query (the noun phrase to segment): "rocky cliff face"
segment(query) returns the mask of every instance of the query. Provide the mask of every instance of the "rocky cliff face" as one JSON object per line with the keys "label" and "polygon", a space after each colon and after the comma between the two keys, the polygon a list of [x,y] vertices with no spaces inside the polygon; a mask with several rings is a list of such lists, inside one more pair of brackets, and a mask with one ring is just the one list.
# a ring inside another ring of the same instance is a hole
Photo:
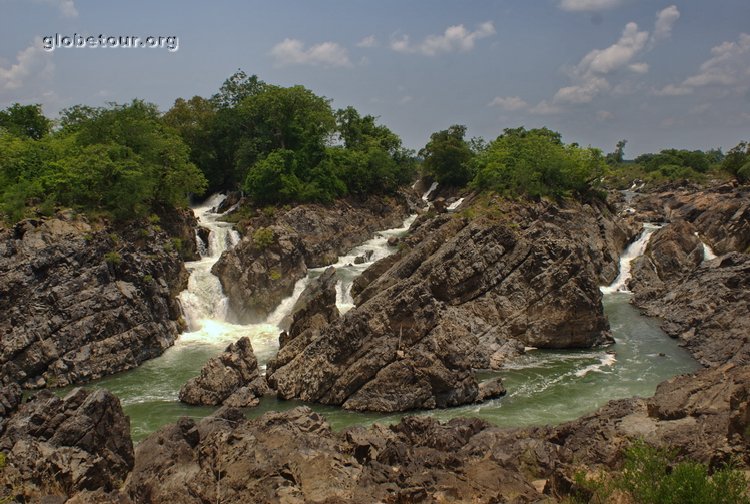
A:
{"label": "rocky cliff face", "polygon": [[65,385],[84,382],[135,367],[145,360],[158,356],[172,344],[180,329],[181,312],[174,296],[186,286],[187,274],[173,240],[162,231],[145,223],[117,230],[89,223],[85,218],[59,213],[56,218],[22,221],[11,229],[0,230],[0,376],[3,383],[17,382],[28,388]]}
{"label": "rocky cliff face", "polygon": [[474,402],[481,397],[473,369],[500,366],[507,353],[526,345],[547,348],[585,348],[609,342],[608,323],[602,312],[599,285],[616,276],[617,251],[629,240],[630,230],[620,225],[606,208],[571,203],[561,206],[546,203],[518,204],[495,201],[478,203],[474,208],[487,214],[471,219],[457,215],[440,215],[419,220],[396,259],[385,259],[388,269],[375,265],[382,275],[367,275],[367,281],[358,285],[357,307],[343,318],[283,352],[283,359],[274,364],[269,379],[281,397],[337,405],[356,410],[395,411],[452,406]]}
{"label": "rocky cliff face", "polygon": [[321,267],[335,262],[337,257],[370,237],[375,231],[400,226],[405,218],[416,209],[416,196],[410,193],[391,198],[371,197],[365,201],[339,200],[330,206],[316,205],[300,205],[289,210],[277,209],[273,215],[262,214],[245,223],[245,234],[241,243],[224,253],[212,271],[219,277],[233,312],[241,322],[255,322],[263,319],[286,297],[291,295],[295,282],[307,275],[307,268]]}
{"label": "rocky cliff face", "polygon": [[116,397],[104,390],[92,391],[75,389],[62,399],[45,390],[17,409],[7,421],[0,437],[0,449],[5,455],[5,465],[0,470],[0,498],[15,502],[45,502],[42,498],[64,497],[50,502],[64,502],[66,498],[85,491],[111,492],[118,489],[133,467],[134,455],[130,434],[129,420],[124,414]]}

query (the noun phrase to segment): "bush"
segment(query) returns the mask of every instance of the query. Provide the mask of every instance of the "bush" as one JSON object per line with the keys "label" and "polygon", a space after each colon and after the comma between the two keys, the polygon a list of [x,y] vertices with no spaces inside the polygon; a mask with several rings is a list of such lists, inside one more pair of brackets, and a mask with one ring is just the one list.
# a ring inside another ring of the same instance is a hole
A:
{"label": "bush", "polygon": [[479,154],[476,160],[477,172],[472,182],[473,188],[513,195],[529,195],[533,197],[549,196],[588,195],[604,173],[604,161],[600,150],[592,148],[582,148],[575,144],[564,145],[559,134],[545,128],[528,130],[519,129],[508,129]]}
{"label": "bush", "polygon": [[748,480],[742,472],[730,465],[726,465],[710,474],[707,465],[692,461],[675,462],[674,453],[655,448],[642,441],[637,441],[625,450],[625,461],[621,473],[609,479],[603,474],[597,478],[588,480],[578,475],[576,480],[591,496],[590,502],[604,502],[616,490],[623,491],[629,494],[635,502],[642,504],[750,504],[750,499],[747,494]]}
{"label": "bush", "polygon": [[113,266],[117,266],[122,263],[122,258],[120,254],[116,251],[111,251],[106,253],[104,257],[106,263]]}
{"label": "bush", "polygon": [[260,228],[253,232],[252,236],[253,242],[255,246],[258,250],[262,251],[269,247],[274,241],[275,236],[273,229],[269,228]]}

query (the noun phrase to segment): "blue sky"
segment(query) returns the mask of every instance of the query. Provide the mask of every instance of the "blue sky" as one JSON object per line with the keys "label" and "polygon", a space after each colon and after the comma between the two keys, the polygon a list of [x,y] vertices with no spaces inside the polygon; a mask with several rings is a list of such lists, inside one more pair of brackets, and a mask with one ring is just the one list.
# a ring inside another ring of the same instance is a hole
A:
{"label": "blue sky", "polygon": [[[333,100],[333,107],[351,106],[378,116],[413,148],[422,147],[431,133],[457,123],[467,125],[469,134],[493,139],[506,127],[545,125],[561,132],[565,139],[611,151],[618,139],[627,139],[626,157],[667,147],[693,148],[730,147],[750,137],[750,2],[746,0],[400,0],[334,0],[105,2],[89,0],[0,0],[0,108],[15,102],[42,103],[48,116],[74,104],[103,105],[107,101],[125,102],[138,96],[167,110],[177,97],[209,96],[239,67],[267,82],[284,85],[301,84]],[[93,48],[43,50],[41,37],[54,34],[179,36],[179,51],[150,48]]]}

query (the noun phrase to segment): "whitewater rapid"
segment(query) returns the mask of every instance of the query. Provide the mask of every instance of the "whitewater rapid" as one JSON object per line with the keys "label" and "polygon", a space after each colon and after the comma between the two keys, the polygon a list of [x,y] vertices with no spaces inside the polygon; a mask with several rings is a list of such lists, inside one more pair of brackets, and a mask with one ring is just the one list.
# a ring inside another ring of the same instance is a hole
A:
{"label": "whitewater rapid", "polygon": [[600,289],[603,294],[625,293],[629,294],[630,292],[626,286],[631,277],[631,266],[633,261],[638,257],[642,256],[654,232],[662,227],[660,225],[645,223],[641,234],[636,241],[630,244],[623,253],[620,258],[619,267],[619,273],[615,280],[608,286],[602,286]]}

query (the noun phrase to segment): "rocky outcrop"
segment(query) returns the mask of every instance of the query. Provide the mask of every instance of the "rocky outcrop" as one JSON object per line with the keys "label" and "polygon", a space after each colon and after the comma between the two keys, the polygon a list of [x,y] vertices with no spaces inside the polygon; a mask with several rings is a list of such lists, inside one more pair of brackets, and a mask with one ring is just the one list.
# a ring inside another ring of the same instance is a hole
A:
{"label": "rocky outcrop", "polygon": [[0,498],[13,499],[17,502],[38,502],[45,496],[66,498],[84,490],[106,492],[111,492],[120,488],[134,464],[134,454],[128,418],[124,415],[118,399],[105,390],[90,391],[76,388],[62,399],[45,390],[20,407],[7,422],[0,439],[0,449],[5,455],[5,465],[0,472]]}
{"label": "rocky outcrop", "polygon": [[647,315],[664,319],[662,327],[671,337],[677,337],[699,362],[706,366],[714,366],[729,362],[750,364],[750,255],[731,253],[715,260],[703,263],[677,282],[669,283],[667,291],[662,295],[654,297],[639,296],[636,291],[635,302]]}
{"label": "rocky outcrop", "polygon": [[249,502],[416,502],[445,501],[468,502],[498,502],[511,495],[517,502],[532,502],[542,496],[516,472],[506,469],[502,463],[468,453],[465,448],[489,425],[481,421],[472,419],[455,420],[443,426],[428,418],[411,418],[394,427],[353,428],[339,434],[333,433],[325,419],[306,408],[299,408],[283,413],[269,413],[256,420],[247,421],[234,409],[195,424],[189,420],[164,428],[137,446],[136,466],[126,485],[127,494],[136,502],[149,503],[172,502],[197,503],[221,501],[230,503]]}
{"label": "rocky outcrop", "polygon": [[179,393],[179,400],[187,404],[213,406],[223,405],[240,408],[258,406],[260,397],[267,393],[268,389],[265,378],[260,374],[257,361],[249,338],[243,337],[235,343],[229,345],[223,353],[217,357],[210,359],[206,365],[201,369],[200,376],[189,380],[181,389]]}
{"label": "rocky outcrop", "polygon": [[348,409],[389,412],[460,405],[477,401],[480,390],[472,370],[500,366],[507,355],[525,345],[547,348],[583,348],[609,342],[608,325],[601,308],[600,284],[617,272],[608,267],[618,259],[609,252],[628,239],[628,233],[605,208],[569,203],[565,207],[547,203],[525,204],[494,201],[494,213],[473,219],[443,214],[418,221],[397,257],[375,265],[380,272],[382,264],[394,264],[378,277],[368,276],[369,284],[358,286],[357,307],[304,343],[285,353],[284,359],[273,368],[269,378],[281,397],[341,406]]}
{"label": "rocky outcrop", "polygon": [[0,436],[4,432],[6,422],[17,409],[20,404],[21,404],[23,391],[19,385],[15,383],[10,384],[2,387],[0,387]]}
{"label": "rocky outcrop", "polygon": [[[240,322],[252,322],[264,319],[284,298],[290,295],[296,282],[307,274],[307,268],[316,268],[337,262],[337,257],[372,236],[376,231],[400,226],[405,218],[417,208],[415,195],[404,193],[394,197],[371,197],[364,201],[352,200],[339,200],[329,206],[313,204],[297,206],[289,210],[277,209],[272,212],[263,212],[244,224],[244,237],[240,244],[223,254],[213,271],[220,279],[232,310]],[[263,239],[264,235],[273,237],[269,240]]]}
{"label": "rocky outcrop", "polygon": [[[633,203],[640,215],[652,215],[670,222],[654,234],[643,257],[635,260],[630,288],[634,292],[633,303],[648,315],[663,319],[662,328],[671,336],[676,337],[704,366],[716,366],[727,362],[750,363],[750,344],[747,337],[750,332],[750,285],[747,280],[750,269],[750,256],[742,253],[750,244],[750,214],[748,210],[749,188],[727,184],[700,190],[681,189],[642,196]],[[702,240],[708,242],[721,257],[704,263]]]}
{"label": "rocky outcrop", "polygon": [[237,320],[244,323],[261,321],[278,306],[283,299],[292,293],[295,283],[307,274],[303,251],[303,243],[299,234],[280,224],[261,229],[263,233],[255,233],[246,237],[235,247],[224,253],[212,269],[213,273],[221,279],[224,293],[230,301],[230,307]]}
{"label": "rocky outcrop", "polygon": [[[279,337],[280,348],[277,354],[267,365],[267,371],[271,376],[273,371],[289,362],[312,341],[318,338],[322,329],[339,320],[340,316],[336,303],[336,287],[337,279],[334,267],[329,267],[322,275],[312,280],[301,294],[287,319],[282,322],[282,326],[288,327]],[[274,381],[270,381],[271,386],[275,387]]]}
{"label": "rocky outcrop", "polygon": [[641,220],[656,222],[667,222],[682,220],[692,223],[705,241],[720,255],[733,251],[746,252],[750,251],[750,187],[733,184],[724,184],[703,189],[691,187],[676,188],[664,191],[659,191],[639,196],[632,202]]}
{"label": "rocky outcrop", "polygon": [[133,224],[117,230],[88,222],[85,218],[61,212],[57,217],[43,220],[25,219],[11,229],[0,230],[0,376],[3,383],[17,382],[26,387],[60,386],[87,381],[135,367],[144,361],[159,355],[172,344],[181,327],[181,312],[175,297],[186,285],[187,273],[170,236],[147,223]]}
{"label": "rocky outcrop", "polygon": [[683,277],[691,272],[701,264],[704,254],[702,242],[696,235],[697,231],[693,225],[683,220],[678,220],[654,232],[642,256],[635,259],[631,266],[632,277],[628,284],[629,289],[636,294],[635,303],[639,305],[647,300],[663,294],[676,285]]}

